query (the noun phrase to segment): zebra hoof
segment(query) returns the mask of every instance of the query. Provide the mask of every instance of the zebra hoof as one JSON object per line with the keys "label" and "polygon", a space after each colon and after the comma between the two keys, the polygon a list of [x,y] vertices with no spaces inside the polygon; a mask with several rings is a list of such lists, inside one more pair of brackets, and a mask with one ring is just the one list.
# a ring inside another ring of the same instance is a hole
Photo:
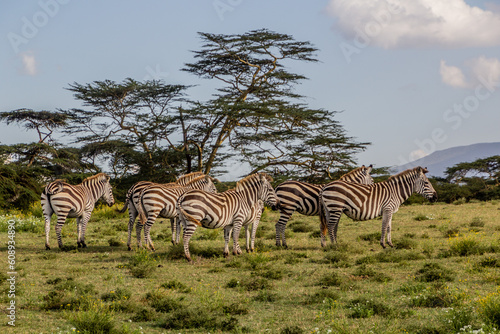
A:
{"label": "zebra hoof", "polygon": [[131,246],[128,246],[128,251],[131,251],[132,250]]}
{"label": "zebra hoof", "polygon": [[82,246],[82,248],[87,248],[86,242],[85,244],[83,241]]}
{"label": "zebra hoof", "polygon": [[82,248],[82,246],[80,242],[77,242],[77,248]]}
{"label": "zebra hoof", "polygon": [[50,246],[49,245],[45,245],[45,249],[47,250],[51,250]]}
{"label": "zebra hoof", "polygon": [[392,243],[388,243],[388,245],[392,248],[394,248],[394,245]]}
{"label": "zebra hoof", "polygon": [[382,248],[385,249],[386,249],[386,245],[382,243],[381,244]]}

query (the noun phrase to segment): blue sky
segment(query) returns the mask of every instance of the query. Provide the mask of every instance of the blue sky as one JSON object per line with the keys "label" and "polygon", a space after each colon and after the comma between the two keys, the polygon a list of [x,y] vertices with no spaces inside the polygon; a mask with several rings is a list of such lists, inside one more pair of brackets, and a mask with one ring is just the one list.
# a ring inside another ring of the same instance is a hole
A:
{"label": "blue sky", "polygon": [[[306,97],[311,107],[342,111],[337,117],[350,135],[361,141],[369,141],[373,144],[357,157],[359,163],[380,166],[398,165],[445,148],[482,142],[500,141],[500,1],[446,0],[344,0],[310,1],[289,0],[127,1],[40,0],[36,1],[3,1],[0,5],[0,111],[22,108],[53,110],[60,108],[81,107],[66,88],[72,82],[84,83],[107,79],[119,81],[129,77],[139,80],[155,78],[174,84],[199,85],[189,92],[192,98],[205,99],[214,91],[208,82],[180,71],[184,64],[193,60],[190,50],[199,50],[201,43],[196,32],[235,34],[262,28],[292,35],[297,40],[307,40],[319,48],[318,57],[320,62],[312,64],[289,63],[290,69],[310,78],[296,89]],[[36,139],[15,126],[0,124],[0,143],[5,144],[30,141]]]}

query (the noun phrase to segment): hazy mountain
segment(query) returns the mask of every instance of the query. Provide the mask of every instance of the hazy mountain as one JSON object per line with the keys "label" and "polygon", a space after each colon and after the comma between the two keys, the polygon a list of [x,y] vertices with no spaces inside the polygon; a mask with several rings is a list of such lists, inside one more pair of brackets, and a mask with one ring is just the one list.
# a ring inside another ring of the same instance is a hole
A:
{"label": "hazy mountain", "polygon": [[445,176],[444,173],[447,167],[451,167],[460,162],[471,162],[475,160],[484,158],[496,155],[500,155],[500,142],[496,142],[494,143],[482,143],[465,146],[452,147],[444,150],[436,151],[422,158],[400,166],[394,167],[390,170],[395,173],[418,166],[427,167],[429,171],[429,175],[441,177]]}

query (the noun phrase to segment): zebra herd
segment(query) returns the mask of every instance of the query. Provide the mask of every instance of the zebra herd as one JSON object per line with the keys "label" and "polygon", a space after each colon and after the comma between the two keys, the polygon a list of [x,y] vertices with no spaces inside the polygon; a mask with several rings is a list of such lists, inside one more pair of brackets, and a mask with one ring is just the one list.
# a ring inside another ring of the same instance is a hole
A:
{"label": "zebra herd", "polygon": [[[385,181],[374,183],[370,174],[372,165],[368,167],[362,166],[325,185],[317,185],[294,181],[285,181],[275,189],[271,186],[272,178],[265,173],[252,174],[238,181],[235,188],[218,194],[214,184],[215,179],[200,172],[191,173],[179,177],[176,182],[165,184],[142,181],[133,185],[127,193],[124,207],[119,212],[129,211],[127,247],[131,250],[131,237],[134,224],[137,217],[136,231],[138,247],[142,247],[141,231],[144,227],[144,242],[148,249],[155,250],[150,234],[150,229],[158,217],[170,218],[173,244],[179,243],[181,224],[183,231],[183,242],[185,257],[190,262],[189,242],[198,225],[208,229],[223,228],[225,242],[223,256],[229,255],[229,241],[232,234],[234,255],[242,253],[238,241],[241,228],[246,227],[246,251],[253,251],[256,232],[265,204],[279,210],[280,217],[276,225],[276,245],[287,247],[285,239],[285,227],[293,212],[320,217],[321,246],[325,246],[327,231],[332,243],[337,242],[337,230],[342,213],[355,220],[367,220],[382,216],[381,246],[385,248],[386,236],[388,245],[393,247],[391,236],[392,215],[398,211],[400,205],[413,193],[417,193],[432,201],[437,200],[437,194],[426,176],[427,169],[420,167],[413,168],[392,176]],[[45,221],[46,249],[50,249],[49,241],[50,221],[53,213],[57,215],[56,233],[59,247],[62,249],[61,230],[66,218],[77,218],[78,247],[86,247],[85,238],[86,225],[97,200],[102,197],[109,206],[115,204],[108,175],[101,173],[84,180],[81,184],[73,186],[61,180],[57,180],[48,184],[41,195],[41,202]]]}

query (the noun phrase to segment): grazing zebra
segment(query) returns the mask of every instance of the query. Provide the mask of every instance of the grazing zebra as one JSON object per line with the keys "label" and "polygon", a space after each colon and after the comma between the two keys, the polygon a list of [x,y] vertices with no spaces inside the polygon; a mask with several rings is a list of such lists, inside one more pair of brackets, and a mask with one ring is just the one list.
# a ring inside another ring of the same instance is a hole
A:
{"label": "grazing zebra", "polygon": [[77,218],[77,243],[78,247],[87,247],[85,240],[86,227],[97,200],[102,197],[110,207],[114,204],[114,200],[112,192],[112,188],[109,182],[110,177],[103,173],[101,173],[84,179],[82,183],[78,185],[71,185],[61,180],[57,180],[48,184],[43,191],[41,195],[41,204],[45,220],[45,228],[46,240],[45,247],[50,251],[49,238],[51,214],[55,213],[57,217],[57,223],[55,227],[59,248],[63,247],[61,236],[62,227],[67,218]]}
{"label": "grazing zebra", "polygon": [[[138,211],[137,207],[139,202],[140,194],[146,187],[153,185],[158,185],[158,183],[147,181],[140,181],[136,183],[127,191],[126,198],[123,208],[118,211],[122,213],[125,212],[128,207],[129,212],[128,235],[128,249],[131,250],[130,243],[134,223],[138,215]],[[192,173],[186,174],[179,177],[174,183],[161,184],[166,187],[173,186],[184,186],[192,180],[204,174],[201,172],[194,172]],[[138,238],[140,238],[142,228],[142,224],[138,222],[136,227]],[[171,227],[174,229],[176,227]]]}
{"label": "grazing zebra", "polygon": [[[175,220],[177,218],[176,203],[179,197],[187,191],[194,189],[200,189],[212,193],[217,192],[212,177],[205,175],[201,175],[187,183],[184,187],[177,186],[173,186],[152,185],[143,189],[139,196],[140,202],[136,204],[139,214],[139,224],[145,225],[144,230],[144,237],[147,249],[155,250],[150,234],[150,230],[158,216],[166,218],[170,218],[172,229],[172,242],[178,241],[180,231]],[[140,236],[140,231],[137,227],[138,246],[141,247]],[[130,238],[128,244],[130,249]]]}
{"label": "grazing zebra", "polygon": [[[321,228],[322,232],[326,224],[322,218],[320,207],[320,202],[319,195],[323,185],[310,184],[305,182],[295,181],[285,181],[276,188],[276,193],[280,201],[280,208],[279,206],[280,217],[275,226],[276,232],[276,244],[279,248],[282,242],[283,247],[287,248],[285,236],[285,230],[287,222],[295,211],[308,216],[320,216]],[[373,165],[366,167],[363,165],[343,175],[340,179],[347,182],[352,182],[364,184],[373,184],[373,180],[370,174]],[[321,235],[321,245],[325,247],[325,237],[323,233]]]}
{"label": "grazing zebra", "polygon": [[429,180],[425,175],[428,171],[426,168],[418,167],[405,171],[390,177],[388,180],[370,185],[363,185],[339,181],[334,181],[326,185],[323,189],[320,195],[328,226],[328,231],[332,242],[336,242],[338,224],[341,214],[344,213],[349,217],[356,220],[366,220],[373,219],[382,215],[382,230],[380,244],[385,249],[385,237],[387,233],[387,243],[393,248],[391,237],[391,222],[393,213],[397,212],[401,204],[414,193],[420,194],[431,201],[437,201],[437,194]]}
{"label": "grazing zebra", "polygon": [[243,223],[256,203],[260,200],[271,206],[279,205],[279,201],[270,183],[271,179],[266,173],[256,173],[248,176],[238,182],[234,191],[229,191],[219,194],[213,194],[198,190],[193,190],[186,193],[178,199],[177,206],[180,222],[183,224],[184,232],[183,240],[186,259],[191,262],[191,258],[189,250],[189,242],[198,225],[212,229],[224,227],[231,224],[234,228],[233,233],[233,254],[242,254],[238,241],[240,230]]}

